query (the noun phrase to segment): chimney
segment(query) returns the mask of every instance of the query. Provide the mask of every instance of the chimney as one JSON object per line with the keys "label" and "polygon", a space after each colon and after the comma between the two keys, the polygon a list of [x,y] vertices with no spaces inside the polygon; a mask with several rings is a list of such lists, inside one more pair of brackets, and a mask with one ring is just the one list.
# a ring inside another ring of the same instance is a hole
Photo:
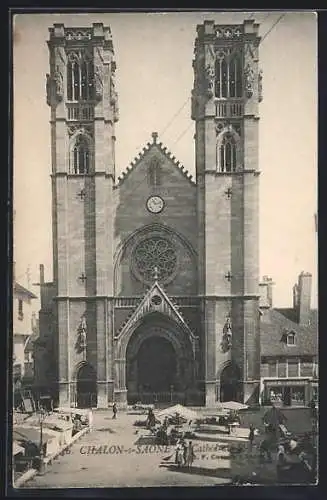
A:
{"label": "chimney", "polygon": [[40,285],[43,285],[44,283],[44,265],[42,264],[41,263],[39,267],[40,277]]}
{"label": "chimney", "polygon": [[271,308],[273,303],[272,296],[272,287],[274,283],[271,278],[265,275],[264,277],[263,275],[263,281],[259,284],[260,296],[259,307],[262,308]]}
{"label": "chimney", "polygon": [[298,284],[295,284],[293,287],[293,309],[297,311],[298,310],[299,302],[299,288]]}
{"label": "chimney", "polygon": [[308,325],[310,320],[311,298],[312,276],[310,273],[306,273],[302,271],[298,279],[298,287],[297,285],[298,293],[298,308],[297,306],[298,321],[300,325]]}

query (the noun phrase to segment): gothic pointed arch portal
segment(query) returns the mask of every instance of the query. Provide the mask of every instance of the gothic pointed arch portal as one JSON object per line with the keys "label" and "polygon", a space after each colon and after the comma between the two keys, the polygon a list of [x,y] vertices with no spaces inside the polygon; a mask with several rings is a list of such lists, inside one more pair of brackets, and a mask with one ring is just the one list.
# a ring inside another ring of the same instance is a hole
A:
{"label": "gothic pointed arch portal", "polygon": [[127,392],[127,401],[132,402],[139,399],[144,394],[167,394],[172,391],[184,393],[193,387],[195,375],[195,361],[193,347],[186,333],[178,324],[162,314],[154,312],[143,317],[131,334],[125,349],[120,354],[120,361],[124,355],[125,365],[125,371],[117,374],[119,379],[118,383],[121,387],[125,384]]}
{"label": "gothic pointed arch portal", "polygon": [[74,383],[75,387],[75,403],[78,408],[91,408],[97,406],[97,375],[95,370],[92,365],[86,362],[81,362],[75,369]]}
{"label": "gothic pointed arch portal", "polygon": [[220,373],[220,402],[235,401],[241,401],[241,395],[240,372],[239,368],[235,363],[228,362],[223,368]]}

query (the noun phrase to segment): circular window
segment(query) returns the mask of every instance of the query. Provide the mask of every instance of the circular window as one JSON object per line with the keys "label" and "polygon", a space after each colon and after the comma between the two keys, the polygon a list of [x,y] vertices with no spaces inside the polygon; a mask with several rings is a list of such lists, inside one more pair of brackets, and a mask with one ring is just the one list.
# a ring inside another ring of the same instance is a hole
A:
{"label": "circular window", "polygon": [[159,306],[161,304],[162,300],[160,296],[158,295],[154,295],[151,300],[152,304],[156,306]]}
{"label": "circular window", "polygon": [[134,250],[132,258],[132,262],[135,273],[140,280],[151,283],[155,280],[166,282],[168,280],[172,278],[176,270],[177,264],[177,256],[176,251],[172,243],[164,238],[158,236],[145,239],[138,243]]}

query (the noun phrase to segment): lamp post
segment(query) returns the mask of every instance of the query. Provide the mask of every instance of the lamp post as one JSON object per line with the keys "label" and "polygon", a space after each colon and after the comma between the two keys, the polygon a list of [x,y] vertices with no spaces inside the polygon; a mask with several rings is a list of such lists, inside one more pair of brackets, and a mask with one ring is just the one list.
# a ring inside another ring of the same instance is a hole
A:
{"label": "lamp post", "polygon": [[40,460],[39,469],[39,473],[44,473],[45,467],[44,460],[43,439],[43,423],[46,417],[46,412],[45,410],[42,406],[39,410],[39,414],[40,434],[39,455]]}

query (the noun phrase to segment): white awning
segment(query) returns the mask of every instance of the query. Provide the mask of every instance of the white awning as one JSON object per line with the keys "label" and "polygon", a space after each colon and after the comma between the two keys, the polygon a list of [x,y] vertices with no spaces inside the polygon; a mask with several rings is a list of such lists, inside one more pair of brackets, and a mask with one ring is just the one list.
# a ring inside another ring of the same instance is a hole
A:
{"label": "white awning", "polygon": [[25,453],[25,449],[21,446],[15,441],[13,443],[13,454],[14,456],[20,453]]}

